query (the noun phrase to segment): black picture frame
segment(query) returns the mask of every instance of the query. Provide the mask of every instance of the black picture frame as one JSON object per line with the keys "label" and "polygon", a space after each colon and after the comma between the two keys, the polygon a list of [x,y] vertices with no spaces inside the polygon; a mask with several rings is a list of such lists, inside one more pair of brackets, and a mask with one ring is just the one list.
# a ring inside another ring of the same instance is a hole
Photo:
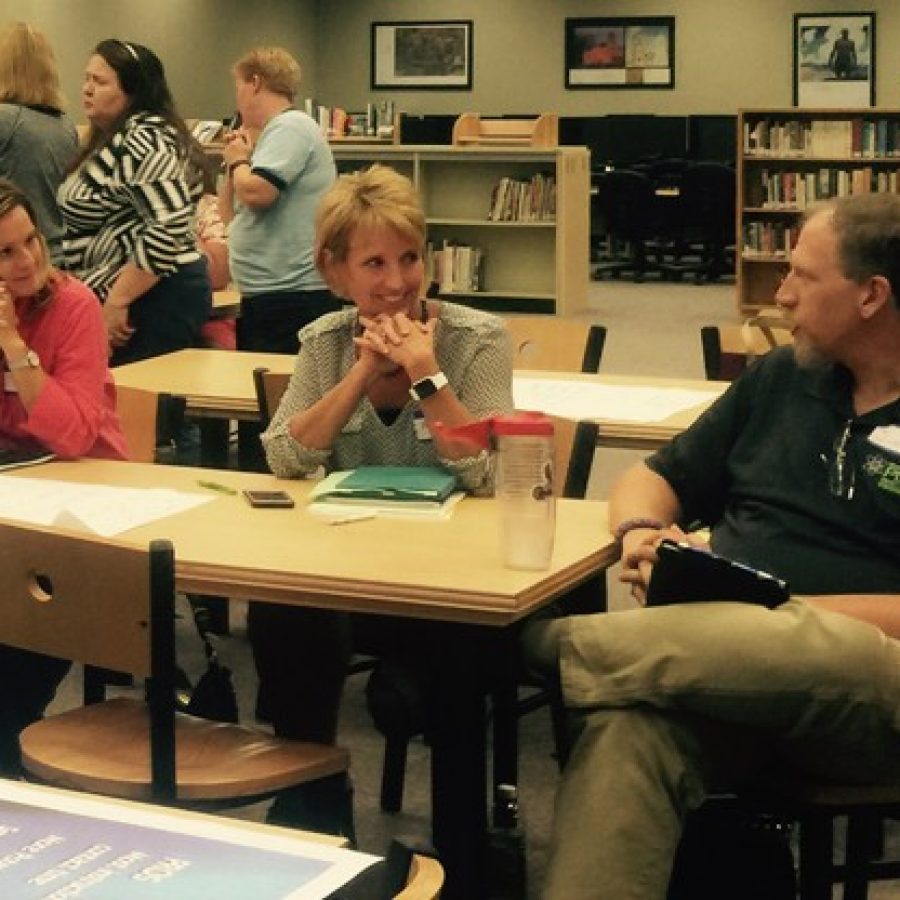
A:
{"label": "black picture frame", "polygon": [[440,21],[413,21],[373,22],[371,26],[371,88],[387,90],[452,90],[471,91],[473,81],[473,20],[444,20]]}
{"label": "black picture frame", "polygon": [[565,19],[565,89],[673,89],[675,84],[675,17],[642,17],[569,18]]}
{"label": "black picture frame", "polygon": [[875,106],[876,45],[875,38],[875,12],[857,12],[799,13],[794,15],[793,30],[793,105],[806,108],[865,108]]}

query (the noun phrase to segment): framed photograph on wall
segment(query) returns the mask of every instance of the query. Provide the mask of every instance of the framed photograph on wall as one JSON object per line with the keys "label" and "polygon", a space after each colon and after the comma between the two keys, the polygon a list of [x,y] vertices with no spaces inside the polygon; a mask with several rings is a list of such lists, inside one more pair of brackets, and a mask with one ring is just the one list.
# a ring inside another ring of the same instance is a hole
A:
{"label": "framed photograph on wall", "polygon": [[374,22],[371,27],[371,89],[418,89],[472,90],[473,38],[473,22],[469,20],[430,22]]}
{"label": "framed photograph on wall", "polygon": [[875,12],[854,13],[794,14],[793,45],[793,104],[800,107],[825,108],[855,108],[875,106]]}
{"label": "framed photograph on wall", "polygon": [[566,18],[565,23],[565,86],[569,89],[593,88],[614,89],[670,89],[674,87],[674,17],[608,17],[604,18]]}

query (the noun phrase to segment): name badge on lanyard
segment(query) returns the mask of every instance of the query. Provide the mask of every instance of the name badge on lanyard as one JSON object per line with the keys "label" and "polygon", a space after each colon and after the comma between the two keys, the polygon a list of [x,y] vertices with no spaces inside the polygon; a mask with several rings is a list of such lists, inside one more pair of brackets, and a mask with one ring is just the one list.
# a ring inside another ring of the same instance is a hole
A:
{"label": "name badge on lanyard", "polygon": [[418,441],[431,441],[432,437],[426,423],[424,415],[420,409],[416,409],[413,414],[413,430]]}

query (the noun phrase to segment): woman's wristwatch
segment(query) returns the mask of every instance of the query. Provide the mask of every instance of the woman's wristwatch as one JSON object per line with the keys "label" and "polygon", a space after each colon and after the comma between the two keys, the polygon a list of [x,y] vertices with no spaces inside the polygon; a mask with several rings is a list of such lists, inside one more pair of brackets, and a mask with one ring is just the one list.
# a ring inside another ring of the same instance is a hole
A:
{"label": "woman's wristwatch", "polygon": [[419,402],[435,394],[440,390],[448,385],[448,380],[446,376],[443,372],[439,371],[435,374],[418,380],[413,383],[409,390],[410,395],[415,401]]}

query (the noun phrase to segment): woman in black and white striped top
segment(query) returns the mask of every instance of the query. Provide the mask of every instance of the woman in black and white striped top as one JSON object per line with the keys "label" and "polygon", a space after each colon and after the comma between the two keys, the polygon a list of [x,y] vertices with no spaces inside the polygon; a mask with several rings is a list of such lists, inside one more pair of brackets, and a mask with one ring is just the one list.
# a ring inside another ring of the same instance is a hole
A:
{"label": "woman in black and white striped top", "polygon": [[64,244],[66,267],[92,288],[101,299],[112,351],[114,365],[154,356],[193,345],[210,311],[211,295],[205,262],[198,252],[193,222],[201,189],[200,168],[204,163],[202,154],[175,109],[160,60],[150,49],[138,44],[111,39],[98,44],[86,67],[82,98],[90,129],[86,143],[72,171],[60,189],[59,199],[66,229]]}

